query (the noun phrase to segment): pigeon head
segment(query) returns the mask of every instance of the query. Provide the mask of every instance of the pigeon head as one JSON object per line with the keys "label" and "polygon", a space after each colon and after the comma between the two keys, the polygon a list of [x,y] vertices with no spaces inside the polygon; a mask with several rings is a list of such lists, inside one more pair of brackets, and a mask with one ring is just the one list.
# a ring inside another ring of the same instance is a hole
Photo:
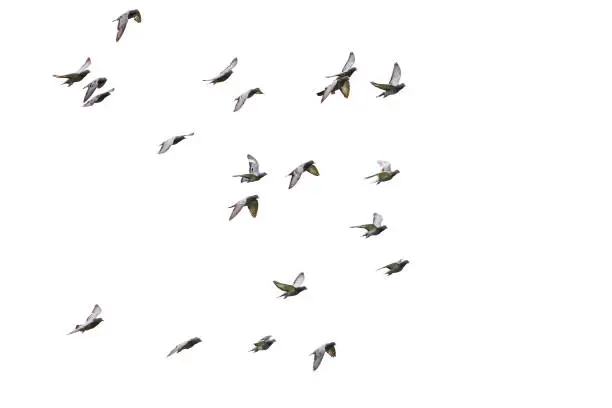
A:
{"label": "pigeon head", "polygon": [[382,232],[388,228],[386,227],[388,226],[384,225],[379,228],[380,232]]}
{"label": "pigeon head", "polygon": [[90,72],[91,71],[87,69],[83,71],[82,70],[81,74],[83,77],[83,78],[89,74]]}
{"label": "pigeon head", "polygon": [[263,93],[260,88],[255,88],[254,90],[254,94],[263,94]]}
{"label": "pigeon head", "polygon": [[296,294],[298,294],[305,290],[307,290],[307,287],[303,286],[299,287],[297,287],[296,290]]}
{"label": "pigeon head", "polygon": [[400,265],[405,265],[409,263],[409,261],[407,260],[400,260]]}
{"label": "pigeon head", "polygon": [[350,77],[357,69],[356,67],[352,67],[344,73],[344,75]]}
{"label": "pigeon head", "polygon": [[262,178],[266,176],[268,174],[266,172],[262,172],[261,174],[260,172],[260,177]]}
{"label": "pigeon head", "polygon": [[192,340],[192,342],[194,345],[201,342],[202,340],[198,337],[194,337]]}
{"label": "pigeon head", "polygon": [[400,173],[400,170],[395,170],[390,173],[394,176],[399,173]]}
{"label": "pigeon head", "polygon": [[405,86],[405,84],[403,83],[399,85],[398,85],[396,89],[399,91],[400,90],[404,88]]}
{"label": "pigeon head", "polygon": [[98,82],[97,87],[100,88],[104,86],[107,81],[107,78],[102,77],[98,79]]}

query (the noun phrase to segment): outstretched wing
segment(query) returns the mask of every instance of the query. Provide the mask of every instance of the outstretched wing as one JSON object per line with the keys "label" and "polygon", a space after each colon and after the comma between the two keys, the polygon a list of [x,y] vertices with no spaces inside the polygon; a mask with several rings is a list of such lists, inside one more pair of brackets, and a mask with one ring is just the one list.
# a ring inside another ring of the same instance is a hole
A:
{"label": "outstretched wing", "polygon": [[304,281],[305,277],[305,275],[302,271],[296,278],[293,283],[293,286],[296,287],[300,287]]}
{"label": "outstretched wing", "polygon": [[332,346],[327,348],[327,353],[332,357],[336,357],[336,351],[335,346]]}
{"label": "outstretched wing", "polygon": [[293,188],[296,185],[300,178],[303,172],[296,169],[291,174],[292,177],[291,178],[289,186],[289,189]]}
{"label": "outstretched wing", "polygon": [[173,349],[170,352],[167,356],[168,357],[178,352],[180,352],[187,342],[183,342],[178,345]]}
{"label": "outstretched wing", "polygon": [[322,98],[321,99],[321,103],[330,95],[337,85],[338,79],[334,79],[331,84],[327,86],[323,92]]}
{"label": "outstretched wing", "polygon": [[241,211],[245,204],[243,200],[239,201],[241,202],[236,203],[233,207],[234,207],[229,219],[230,221],[237,216],[237,214]]}
{"label": "outstretched wing", "polygon": [[373,216],[373,224],[377,227],[381,227],[383,218],[382,215],[378,214],[379,213],[374,213]]}
{"label": "outstretched wing", "polygon": [[314,351],[313,371],[317,370],[317,369],[320,365],[324,356],[325,352],[323,347],[321,347]]}
{"label": "outstretched wing", "polygon": [[126,26],[128,22],[129,16],[128,18],[128,13],[124,13],[118,18],[117,29],[116,38],[116,42],[118,42],[122,36],[126,28]]}
{"label": "outstretched wing", "polygon": [[94,320],[102,311],[101,307],[97,304],[96,304],[93,309],[86,321],[88,323]]}
{"label": "outstretched wing", "polygon": [[346,80],[343,84],[340,89],[341,92],[345,98],[348,98],[350,93],[350,84],[349,80]]}
{"label": "outstretched wing", "polygon": [[305,170],[308,171],[310,173],[315,176],[319,176],[319,172],[317,168],[314,164],[312,164]]}
{"label": "outstretched wing", "polygon": [[372,82],[371,83],[372,85],[378,88],[383,90],[388,91],[393,89],[393,86],[392,86],[388,84],[383,84]]}
{"label": "outstretched wing", "polygon": [[386,161],[378,160],[377,162],[383,172],[390,172],[391,170],[391,165],[390,163]]}
{"label": "outstretched wing", "polygon": [[252,217],[256,217],[257,216],[258,208],[258,200],[256,199],[250,201],[247,206]]}
{"label": "outstretched wing", "polygon": [[397,86],[399,83],[401,75],[401,70],[397,62],[396,64],[395,62],[391,78],[389,82],[389,84],[393,86]]}
{"label": "outstretched wing", "polygon": [[162,154],[168,151],[172,145],[174,140],[174,137],[171,138],[165,141],[160,145],[160,149],[158,152],[158,154]]}
{"label": "outstretched wing", "polygon": [[291,285],[281,283],[277,281],[273,281],[274,284],[281,290],[287,292],[291,292],[295,290],[295,287]]}
{"label": "outstretched wing", "polygon": [[272,336],[270,335],[263,337],[260,339],[260,342],[265,342],[269,340]]}
{"label": "outstretched wing", "polygon": [[219,76],[221,76],[226,73],[233,69],[237,64],[238,63],[238,59],[236,58],[234,58],[231,62],[224,70],[219,73]]}
{"label": "outstretched wing", "polygon": [[78,73],[80,73],[84,71],[91,63],[91,59],[88,57],[84,64],[81,66],[77,72]]}
{"label": "outstretched wing", "polygon": [[248,154],[247,153],[247,158],[249,162],[249,173],[252,174],[258,175],[259,173],[259,166],[258,162],[252,155]]}
{"label": "outstretched wing", "polygon": [[354,65],[355,61],[355,56],[353,52],[350,52],[348,59],[344,66],[342,70],[342,72],[346,72],[347,71]]}
{"label": "outstretched wing", "polygon": [[87,89],[83,102],[87,102],[87,101],[93,94],[97,88],[97,80],[95,80],[91,82],[86,86]]}
{"label": "outstretched wing", "polygon": [[248,97],[248,91],[242,94],[237,98],[237,102],[234,109],[234,112],[240,110],[246,101]]}

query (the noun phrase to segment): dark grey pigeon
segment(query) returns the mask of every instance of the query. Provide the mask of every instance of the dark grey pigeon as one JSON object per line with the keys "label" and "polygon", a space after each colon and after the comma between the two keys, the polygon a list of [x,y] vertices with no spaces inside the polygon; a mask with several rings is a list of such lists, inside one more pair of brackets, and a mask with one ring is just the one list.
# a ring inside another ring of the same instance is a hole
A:
{"label": "dark grey pigeon", "polygon": [[373,224],[366,224],[357,226],[353,226],[350,228],[362,228],[368,231],[362,236],[368,237],[378,235],[388,228],[382,224],[383,216],[377,213],[373,213]]}
{"label": "dark grey pigeon", "polygon": [[102,311],[101,307],[97,304],[96,304],[84,324],[76,325],[74,330],[66,334],[69,335],[78,332],[84,333],[84,332],[92,329],[99,325],[104,319],[97,317]]}
{"label": "dark grey pigeon", "polygon": [[107,78],[101,77],[92,81],[82,89],[88,88],[87,89],[87,90],[83,100],[84,103],[92,96],[96,89],[98,89],[104,86],[107,81]]}
{"label": "dark grey pigeon", "polygon": [[349,57],[345,65],[340,73],[326,77],[329,78],[335,77],[331,84],[329,85],[323,90],[317,93],[318,96],[322,96],[321,103],[331,94],[333,94],[337,91],[340,90],[344,97],[348,99],[350,92],[350,84],[349,79],[353,73],[357,70],[353,65],[355,61],[355,57],[353,52],[350,52]]}
{"label": "dark grey pigeon", "polygon": [[226,81],[233,73],[233,69],[237,64],[239,59],[235,58],[234,58],[230,64],[229,66],[228,66],[216,76],[215,77],[211,79],[206,79],[202,81],[207,81],[213,84],[214,84]]}
{"label": "dark grey pigeon", "polygon": [[405,266],[410,262],[407,260],[400,259],[399,261],[389,264],[383,267],[378,269],[378,270],[387,269],[386,274],[388,276],[393,275],[391,274],[397,273],[403,270]]}
{"label": "dark grey pigeon", "polygon": [[319,176],[319,172],[317,168],[314,163],[315,162],[311,160],[304,163],[295,168],[291,173],[286,176],[291,176],[290,184],[289,185],[289,189],[293,188],[301,178],[302,174],[306,171],[315,176]]}
{"label": "dark grey pigeon", "polygon": [[253,352],[256,352],[264,350],[268,350],[276,340],[271,338],[273,337],[271,336],[266,336],[262,338],[258,341],[259,342],[254,343],[254,347],[249,351]]}
{"label": "dark grey pigeon", "polygon": [[91,72],[87,68],[91,63],[91,59],[88,57],[86,61],[79,69],[79,70],[73,73],[61,75],[52,75],[57,78],[63,78],[67,80],[61,84],[67,84],[69,88],[73,83],[80,82],[86,76]]}
{"label": "dark grey pigeon", "polygon": [[186,137],[193,136],[194,132],[191,133],[186,135],[173,136],[162,143],[160,145],[160,149],[157,154],[162,154],[166,152],[170,149],[170,147],[177,144],[182,141],[186,139]]}
{"label": "dark grey pigeon", "polygon": [[259,89],[261,88],[254,88],[245,92],[235,99],[236,103],[234,110],[234,112],[235,112],[241,109],[244,104],[245,104],[246,100],[257,94],[263,94],[263,92]]}
{"label": "dark grey pigeon", "polygon": [[167,356],[168,357],[176,353],[179,353],[184,350],[191,348],[202,341],[199,337],[195,337],[191,339],[182,343],[181,343],[174,348]]}
{"label": "dark grey pigeon", "polygon": [[395,63],[393,68],[392,75],[388,84],[384,84],[373,82],[370,83],[376,87],[385,91],[377,96],[377,98],[381,96],[385,98],[388,96],[396,94],[400,91],[405,87],[404,83],[400,84],[399,82],[401,77],[401,71],[398,63]]}
{"label": "dark grey pigeon", "polygon": [[313,371],[317,370],[321,363],[326,352],[332,357],[336,357],[336,351],[335,347],[336,343],[335,342],[331,342],[323,345],[316,349],[311,355],[314,355],[313,367]]}
{"label": "dark grey pigeon", "polygon": [[94,104],[102,102],[105,99],[113,92],[114,92],[114,88],[99,94],[95,95],[82,106],[85,107],[89,107],[94,105]]}

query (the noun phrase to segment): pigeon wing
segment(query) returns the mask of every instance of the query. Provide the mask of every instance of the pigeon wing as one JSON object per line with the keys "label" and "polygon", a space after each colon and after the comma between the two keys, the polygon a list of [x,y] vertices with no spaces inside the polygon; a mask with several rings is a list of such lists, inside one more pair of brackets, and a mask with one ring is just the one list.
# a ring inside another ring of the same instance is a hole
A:
{"label": "pigeon wing", "polygon": [[291,292],[295,290],[295,288],[291,285],[286,284],[278,282],[279,281],[273,281],[274,284],[281,290],[287,292]]}
{"label": "pigeon wing", "polygon": [[158,154],[162,154],[168,151],[172,145],[174,140],[174,137],[171,138],[165,141],[160,145],[160,149],[158,153]]}
{"label": "pigeon wing", "polygon": [[88,323],[94,320],[102,311],[101,307],[97,304],[96,304],[93,309],[91,313],[88,317],[86,321]]}
{"label": "pigeon wing", "polygon": [[374,226],[379,227],[381,227],[383,218],[382,215],[378,214],[379,213],[374,213],[373,216],[373,222]]}
{"label": "pigeon wing", "polygon": [[97,80],[95,80],[91,82],[86,86],[87,89],[83,102],[86,102],[93,94],[97,88]]}
{"label": "pigeon wing", "polygon": [[77,72],[77,73],[81,73],[82,72],[86,69],[88,68],[91,63],[91,59],[88,57],[84,64],[81,66]]}
{"label": "pigeon wing", "polygon": [[313,367],[313,371],[316,371],[318,367],[319,367],[321,363],[325,353],[324,348],[320,347],[322,348],[319,348],[313,352],[314,356]]}
{"label": "pigeon wing", "polygon": [[249,173],[252,174],[258,175],[259,173],[259,166],[258,162],[252,155],[248,154],[247,157],[247,158],[249,162]]}
{"label": "pigeon wing", "polygon": [[124,13],[118,18],[117,29],[116,38],[116,42],[118,42],[122,36],[126,28],[126,27],[128,20],[128,13]]}
{"label": "pigeon wing", "polygon": [[237,102],[234,109],[234,112],[240,110],[246,101],[248,97],[248,92],[246,92],[242,94],[237,98]]}
{"label": "pigeon wing", "polygon": [[342,72],[346,72],[347,71],[354,65],[355,61],[355,56],[353,52],[350,52],[348,59],[344,66],[342,70]]}
{"label": "pigeon wing", "polygon": [[350,84],[349,80],[346,80],[343,84],[340,89],[341,92],[345,98],[348,98],[350,93]]}
{"label": "pigeon wing", "polygon": [[383,172],[390,172],[391,170],[391,165],[390,163],[386,161],[378,160],[377,162]]}
{"label": "pigeon wing", "polygon": [[297,169],[291,173],[291,178],[289,186],[289,189],[293,188],[296,185],[300,178],[302,174],[302,171],[300,171]]}
{"label": "pigeon wing", "polygon": [[401,76],[401,70],[397,62],[396,64],[395,62],[391,78],[390,79],[389,84],[393,86],[397,86],[399,83]]}
{"label": "pigeon wing", "polygon": [[248,203],[248,208],[251,215],[254,219],[257,215],[258,209],[258,200],[256,199],[252,200]]}
{"label": "pigeon wing", "polygon": [[372,82],[371,83],[372,85],[378,88],[383,90],[388,91],[393,89],[393,86],[388,84],[383,84]]}
{"label": "pigeon wing", "polygon": [[244,201],[240,201],[233,206],[234,207],[229,219],[230,221],[237,216],[237,214],[241,211],[245,204]]}
{"label": "pigeon wing", "polygon": [[231,62],[224,70],[219,73],[219,76],[221,76],[224,74],[225,74],[234,68],[237,64],[238,63],[238,59],[236,58],[234,58]]}
{"label": "pigeon wing", "polygon": [[319,176],[319,172],[317,168],[314,164],[312,164],[305,170],[308,171],[310,173],[315,176]]}
{"label": "pigeon wing", "polygon": [[302,271],[296,278],[293,283],[293,286],[296,287],[300,287],[303,283],[305,279],[305,275]]}

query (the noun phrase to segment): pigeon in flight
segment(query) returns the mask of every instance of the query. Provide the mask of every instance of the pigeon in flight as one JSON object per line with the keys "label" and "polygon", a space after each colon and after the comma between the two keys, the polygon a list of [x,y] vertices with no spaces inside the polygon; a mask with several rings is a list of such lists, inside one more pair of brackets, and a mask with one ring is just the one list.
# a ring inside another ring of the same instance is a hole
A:
{"label": "pigeon in flight", "polygon": [[248,174],[236,175],[232,177],[241,177],[241,183],[246,182],[248,183],[257,181],[266,176],[268,174],[265,172],[259,173],[259,163],[252,155],[248,154],[247,158],[249,162],[249,170]]}
{"label": "pigeon in flight", "polygon": [[317,168],[314,163],[315,162],[311,160],[304,163],[295,168],[291,173],[286,176],[291,176],[290,184],[289,185],[289,189],[293,188],[301,178],[301,177],[305,170],[315,176],[319,176],[319,172]]}
{"label": "pigeon in flight", "polygon": [[113,20],[113,22],[118,21],[117,25],[116,42],[120,40],[126,28],[129,19],[133,18],[136,22],[140,23],[142,21],[140,13],[138,9],[134,9],[126,12],[119,16],[117,19]]}
{"label": "pigeon in flight", "polygon": [[102,88],[105,84],[107,82],[107,78],[101,77],[92,81],[82,89],[88,88],[87,89],[87,90],[83,100],[84,103],[92,96],[96,89]]}
{"label": "pigeon in flight", "polygon": [[389,181],[396,175],[401,171],[397,170],[391,170],[391,164],[388,162],[379,160],[377,162],[381,168],[380,172],[365,178],[366,179],[377,177],[376,182],[377,185],[383,182]]}
{"label": "pigeon in flight", "polygon": [[254,95],[259,94],[263,94],[263,92],[259,89],[261,88],[254,88],[247,91],[242,94],[237,98],[235,98],[235,101],[237,101],[236,106],[235,104],[234,112],[240,110],[245,103],[247,99],[251,98]]}
{"label": "pigeon in flight", "polygon": [[257,216],[258,208],[258,199],[259,199],[258,195],[251,195],[239,201],[228,208],[233,208],[232,212],[229,219],[231,221],[241,211],[244,206],[247,206],[252,217],[254,218]]}
{"label": "pigeon in flight", "polygon": [[345,65],[340,73],[333,75],[325,77],[330,78],[335,77],[331,84],[329,85],[323,90],[317,93],[317,96],[321,96],[321,103],[331,94],[335,94],[335,92],[339,90],[343,94],[345,98],[348,98],[350,93],[350,84],[349,79],[356,69],[353,65],[355,61],[355,57],[353,52],[350,52],[349,57]]}
{"label": "pigeon in flight", "polygon": [[84,332],[92,329],[99,325],[104,319],[98,317],[102,310],[100,306],[96,304],[93,309],[91,313],[87,319],[84,323],[80,325],[76,325],[74,330],[66,334],[69,335],[78,332],[84,333]]}
{"label": "pigeon in flight", "polygon": [[377,213],[373,213],[373,224],[366,224],[357,226],[353,226],[350,228],[363,228],[367,230],[367,231],[363,236],[367,237],[378,235],[388,228],[384,225],[382,225],[383,216]]}
{"label": "pigeon in flight", "polygon": [[379,270],[386,269],[384,268],[389,269],[385,272],[387,276],[393,275],[391,274],[397,273],[403,270],[405,266],[410,262],[407,260],[400,259],[399,261],[389,264],[383,267],[378,269]]}
{"label": "pigeon in flight", "polygon": [[307,289],[305,286],[301,286],[304,281],[305,277],[304,273],[301,272],[294,281],[292,285],[286,284],[281,283],[277,281],[272,282],[281,290],[286,292],[279,296],[285,298],[295,296]]}
{"label": "pigeon in flight", "polygon": [[83,105],[83,107],[87,107],[95,105],[94,104],[102,102],[105,99],[113,92],[114,92],[114,88],[111,89],[102,93],[100,93],[94,96]]}
{"label": "pigeon in flight", "polygon": [[67,80],[61,84],[67,84],[69,88],[73,83],[79,82],[87,76],[91,72],[87,69],[91,63],[91,59],[88,57],[86,61],[79,69],[79,70],[73,73],[62,75],[53,75],[53,77],[66,79]]}
{"label": "pigeon in flight", "polygon": [[336,351],[335,347],[336,343],[335,342],[331,342],[323,345],[316,349],[311,355],[314,355],[313,367],[313,371],[317,370],[321,363],[326,352],[332,357],[336,357]]}
{"label": "pigeon in flight", "polygon": [[211,83],[212,84],[214,84],[226,81],[233,73],[233,69],[237,64],[239,59],[235,58],[234,58],[228,66],[215,77],[211,79],[206,79],[202,81],[207,81]]}
{"label": "pigeon in flight", "polygon": [[276,340],[271,338],[273,337],[271,336],[266,336],[262,338],[257,342],[253,344],[256,346],[249,351],[253,352],[256,352],[264,350],[268,350]]}
{"label": "pigeon in flight", "polygon": [[389,84],[382,84],[374,82],[371,82],[372,85],[378,88],[383,90],[384,92],[378,95],[377,97],[383,96],[385,98],[388,96],[393,95],[397,93],[405,87],[405,83],[399,84],[401,75],[401,71],[398,63],[395,63],[394,66],[391,78],[390,79]]}
{"label": "pigeon in flight", "polygon": [[174,348],[167,356],[168,357],[176,353],[179,353],[184,350],[191,348],[202,341],[199,337],[195,337],[191,339],[182,343],[181,343]]}
{"label": "pigeon in flight", "polygon": [[160,145],[160,149],[158,153],[158,154],[162,154],[166,152],[170,149],[170,147],[176,144],[177,144],[188,137],[194,135],[193,131],[192,133],[185,135],[174,136],[168,139],[161,144]]}

